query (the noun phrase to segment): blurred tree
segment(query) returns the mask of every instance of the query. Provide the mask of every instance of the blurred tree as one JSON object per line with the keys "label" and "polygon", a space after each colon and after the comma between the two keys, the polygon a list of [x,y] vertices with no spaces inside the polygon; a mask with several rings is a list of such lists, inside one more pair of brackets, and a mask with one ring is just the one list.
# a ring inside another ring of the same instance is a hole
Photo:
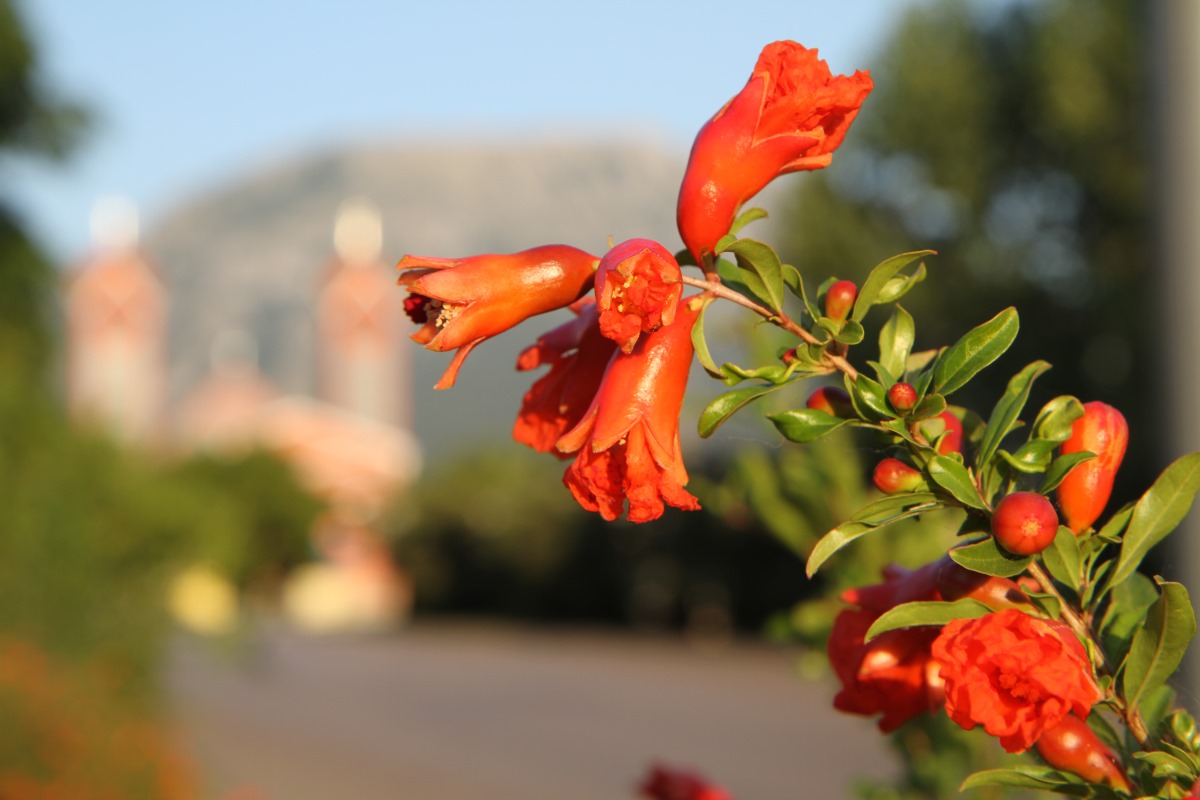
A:
{"label": "blurred tree", "polygon": [[[831,168],[801,180],[781,233],[784,258],[818,279],[831,272],[860,281],[870,267],[894,253],[928,247],[940,251],[927,265],[939,280],[917,288],[903,301],[917,321],[917,347],[943,346],[1010,304],[1018,308],[1025,329],[1012,351],[958,402],[986,409],[1000,395],[1008,378],[1020,365],[1041,357],[1055,365],[1037,387],[1043,399],[1062,393],[1110,402],[1124,410],[1135,433],[1153,428],[1148,391],[1157,328],[1146,311],[1152,292],[1149,258],[1147,103],[1143,5],[1132,0],[1046,0],[985,7],[956,0],[939,0],[913,8],[902,20],[871,70],[877,85]],[[1146,485],[1152,477],[1147,438],[1134,436],[1122,482],[1130,488]]]}

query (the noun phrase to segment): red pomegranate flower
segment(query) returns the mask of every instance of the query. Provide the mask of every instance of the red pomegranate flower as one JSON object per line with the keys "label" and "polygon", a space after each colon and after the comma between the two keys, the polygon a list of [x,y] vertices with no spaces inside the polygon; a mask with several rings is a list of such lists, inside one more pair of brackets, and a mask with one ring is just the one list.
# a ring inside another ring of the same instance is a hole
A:
{"label": "red pomegranate flower", "polygon": [[840,145],[873,84],[868,72],[858,71],[851,76],[833,76],[815,49],[810,50],[792,41],[779,41],[765,46],[745,87],[703,126],[693,145],[678,200],[677,223],[683,240],[700,265],[729,230],[740,206],[780,174],[826,167],[831,161],[833,151]]}
{"label": "red pomegranate flower", "polygon": [[691,330],[699,311],[683,305],[673,323],[641,338],[631,354],[618,354],[608,366],[595,398],[580,423],[561,437],[556,448],[565,453],[578,453],[564,476],[564,482],[584,509],[599,512],[606,521],[619,517],[628,501],[628,520],[641,523],[661,517],[665,503],[684,510],[698,510],[698,500],[683,488],[688,478],[682,459],[678,429],[679,417],[692,358]]}
{"label": "red pomegranate flower", "polygon": [[1016,609],[1007,609],[972,620],[956,620],[946,625],[931,649],[945,684],[947,713],[957,724],[968,730],[980,723],[1010,753],[1022,752],[1032,746],[1046,730],[1054,727],[1071,712],[1085,721],[1092,706],[1102,697],[1085,650],[1071,631],[1061,622],[1036,618]]}
{"label": "red pomegranate flower", "polygon": [[673,255],[657,242],[645,239],[633,239],[615,246],[601,259],[595,278],[595,293],[600,312],[599,325],[604,336],[616,342],[624,353],[630,353],[641,333],[652,332],[673,321],[683,288],[681,270]]}
{"label": "red pomegranate flower", "polygon": [[437,258],[407,255],[397,264],[401,274],[397,282],[411,292],[404,302],[405,311],[414,322],[422,326],[411,338],[428,349],[438,351],[457,350],[451,363],[434,388],[441,389],[453,386],[459,369],[470,351],[483,340],[509,329],[532,316],[569,305],[586,291],[594,278],[595,257],[579,249],[564,245],[547,245],[508,255],[480,255],[459,259]]}
{"label": "red pomegranate flower", "polygon": [[536,343],[522,351],[517,362],[517,370],[531,370],[548,363],[551,369],[535,382],[525,395],[513,431],[513,439],[540,452],[551,452],[562,458],[571,457],[555,449],[557,440],[580,421],[592,402],[608,364],[617,350],[616,344],[601,334],[598,322],[598,313],[594,302],[588,297],[577,317],[539,337]]}

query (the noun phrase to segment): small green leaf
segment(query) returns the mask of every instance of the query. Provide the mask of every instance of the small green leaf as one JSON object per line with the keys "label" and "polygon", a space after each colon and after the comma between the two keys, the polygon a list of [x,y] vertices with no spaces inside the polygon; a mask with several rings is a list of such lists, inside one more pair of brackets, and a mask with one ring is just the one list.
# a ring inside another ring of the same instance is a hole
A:
{"label": "small green leaf", "polygon": [[1111,584],[1116,585],[1138,568],[1146,554],[1178,525],[1190,510],[1196,493],[1200,488],[1200,453],[1191,453],[1178,459],[1166,468],[1153,485],[1137,502],[1122,542]]}
{"label": "small green leaf", "polygon": [[717,378],[722,378],[723,374],[718,368],[710,353],[704,332],[705,315],[710,304],[705,304],[698,315],[691,332],[691,338],[694,350],[698,361],[708,374]]}
{"label": "small green leaf", "polygon": [[1046,361],[1037,361],[1028,365],[1010,380],[1005,392],[997,402],[988,421],[978,453],[977,464],[981,468],[989,463],[1004,438],[1014,430],[1032,389],[1033,382],[1052,367]]}
{"label": "small green leaf", "polygon": [[1124,661],[1135,632],[1142,627],[1149,609],[1158,599],[1159,594],[1153,580],[1139,573],[1135,573],[1114,588],[1112,600],[1107,607],[1100,625],[1101,640],[1104,650],[1114,664],[1119,664]]}
{"label": "small green leaf", "polygon": [[939,360],[934,370],[933,385],[934,391],[947,395],[960,388],[979,372],[993,362],[1008,349],[1016,337],[1019,327],[1018,315],[1014,308],[1009,307],[990,320],[970,331],[947,350]]}
{"label": "small green leaf", "polygon": [[1041,553],[1043,562],[1053,578],[1076,592],[1082,581],[1082,559],[1078,539],[1067,527],[1060,525],[1051,546]]}
{"label": "small green leaf", "polygon": [[1000,548],[993,538],[989,537],[979,542],[954,548],[949,551],[950,558],[965,568],[978,573],[999,577],[1011,577],[1021,574],[1033,560],[1032,556],[1019,557],[1008,553]]}
{"label": "small green leaf", "polygon": [[859,322],[865,317],[871,306],[877,304],[879,296],[892,278],[901,270],[913,262],[929,255],[934,255],[935,251],[926,250],[900,254],[884,261],[872,269],[859,291],[857,298],[849,318]]}
{"label": "small green leaf", "polygon": [[1186,588],[1182,584],[1159,580],[1160,596],[1150,609],[1143,626],[1135,632],[1122,675],[1122,694],[1130,708],[1138,708],[1145,697],[1162,685],[1175,671],[1182,660],[1185,650],[1196,632],[1196,621]]}
{"label": "small green leaf", "polygon": [[844,547],[860,537],[898,521],[916,516],[941,506],[933,494],[920,492],[884,497],[860,509],[853,518],[828,531],[817,543],[810,555],[806,565],[807,574],[811,578],[829,558]]}
{"label": "small green leaf", "polygon": [[1056,489],[1074,467],[1080,463],[1091,459],[1096,456],[1088,451],[1079,451],[1060,456],[1052,461],[1046,472],[1038,493],[1047,494]]}
{"label": "small green leaf", "polygon": [[839,343],[852,346],[860,343],[865,338],[865,332],[860,322],[848,319],[841,324],[836,332],[832,333],[834,339]]}
{"label": "small green leaf", "polygon": [[1030,439],[1019,448],[1016,453],[1010,454],[1000,449],[998,453],[1010,467],[1024,474],[1034,474],[1043,473],[1051,463],[1053,451],[1058,443],[1045,439]]}
{"label": "small green leaf", "polygon": [[729,229],[729,234],[735,234],[747,225],[757,220],[767,218],[769,214],[764,209],[756,207],[751,207],[739,214],[734,220]]}
{"label": "small green leaf", "polygon": [[754,272],[742,268],[738,265],[725,259],[718,259],[715,265],[720,278],[725,287],[742,295],[756,304],[770,304],[767,288]]}
{"label": "small green leaf", "polygon": [[971,775],[959,786],[959,791],[997,786],[1042,790],[1082,797],[1087,797],[1093,793],[1091,787],[1080,782],[1076,779],[1050,767],[1027,765],[1013,767],[984,770]]}
{"label": "small green leaf", "polygon": [[733,414],[747,404],[756,399],[779,389],[782,385],[774,385],[764,386],[758,385],[734,390],[718,396],[702,411],[699,420],[698,429],[699,435],[704,438],[711,436],[713,432]]}
{"label": "small green leaf", "polygon": [[911,421],[921,421],[939,415],[947,409],[947,403],[943,395],[933,394],[927,394],[920,400],[909,414],[908,417]]}
{"label": "small green leaf", "polygon": [[1070,437],[1074,422],[1084,414],[1083,405],[1073,396],[1063,395],[1053,399],[1043,406],[1035,420],[1032,429],[1034,437],[1058,443],[1065,441]]}
{"label": "small green leaf", "polygon": [[880,330],[879,339],[880,362],[887,371],[894,376],[900,377],[905,373],[909,356],[915,339],[915,325],[912,317],[903,307],[897,306],[892,315]]}
{"label": "small green leaf", "polygon": [[941,455],[936,455],[930,460],[927,470],[932,480],[948,492],[957,500],[968,507],[985,510],[986,508],[965,466],[952,458]]}
{"label": "small green leaf", "polygon": [[[763,298],[772,310],[782,310],[784,287],[781,261],[773,249],[765,243],[751,239],[739,239],[726,247],[724,251],[733,253],[742,272],[752,273],[764,291]],[[743,278],[747,285],[753,289],[757,289],[752,282]]]}
{"label": "small green leaf", "polygon": [[886,398],[886,393],[881,384],[860,373],[857,378],[851,379],[847,374],[844,381],[846,388],[856,412],[863,418],[874,421],[889,419],[895,417]]}
{"label": "small green leaf", "polygon": [[970,598],[962,598],[954,602],[940,601],[917,601],[905,603],[895,606],[878,617],[865,634],[864,641],[868,641],[885,632],[896,629],[928,625],[944,625],[956,619],[976,619],[992,612],[992,608],[980,601]]}
{"label": "small green leaf", "polygon": [[1134,754],[1135,758],[1153,766],[1153,777],[1184,777],[1190,779],[1194,777],[1194,772],[1190,765],[1178,757],[1163,751],[1142,751]]}
{"label": "small green leaf", "polygon": [[924,263],[920,263],[915,271],[910,275],[899,275],[893,278],[886,283],[873,304],[878,305],[894,302],[900,299],[919,283],[925,279],[927,273]]}
{"label": "small green leaf", "polygon": [[868,359],[867,363],[875,373],[879,383],[884,387],[889,387],[898,381],[896,376],[890,372],[881,363]]}
{"label": "small green leaf", "polygon": [[1134,505],[1127,504],[1112,515],[1102,528],[1094,536],[1106,542],[1117,542],[1122,539],[1132,517]]}
{"label": "small green leaf", "polygon": [[840,418],[815,409],[795,409],[768,415],[769,419],[786,439],[799,443],[810,443],[848,424],[849,420]]}

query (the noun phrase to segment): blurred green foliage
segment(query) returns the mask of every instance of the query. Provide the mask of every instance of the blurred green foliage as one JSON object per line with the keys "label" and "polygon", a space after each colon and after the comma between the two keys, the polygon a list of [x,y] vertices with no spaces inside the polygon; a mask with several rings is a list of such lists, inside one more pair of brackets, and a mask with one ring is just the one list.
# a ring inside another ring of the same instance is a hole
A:
{"label": "blurred green foliage", "polygon": [[1045,0],[1001,6],[934,0],[907,12],[870,68],[877,85],[829,168],[795,181],[796,195],[779,231],[781,256],[816,281],[831,273],[859,281],[873,265],[892,254],[929,246],[940,253],[927,261],[931,278],[902,302],[918,322],[917,349],[945,345],[1008,305],[1018,307],[1025,329],[1000,367],[984,374],[957,402],[988,409],[1015,367],[1042,358],[1055,365],[1037,388],[1047,399],[1060,393],[1109,402],[1126,413],[1133,436],[1114,502],[1126,500],[1155,475],[1149,432],[1155,430],[1152,384],[1158,326],[1150,321],[1154,284],[1151,268],[1148,122],[1150,115],[1143,4],[1130,0]]}

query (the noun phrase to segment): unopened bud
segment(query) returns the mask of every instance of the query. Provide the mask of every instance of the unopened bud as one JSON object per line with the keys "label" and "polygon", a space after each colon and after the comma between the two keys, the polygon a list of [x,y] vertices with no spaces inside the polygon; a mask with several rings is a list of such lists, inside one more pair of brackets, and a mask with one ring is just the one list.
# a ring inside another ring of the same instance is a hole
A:
{"label": "unopened bud", "polygon": [[991,518],[991,530],[998,544],[1010,553],[1022,556],[1036,554],[1046,549],[1052,542],[1058,530],[1059,522],[1055,509],[1047,498],[1034,492],[1016,492],[1004,497],[997,505]]}
{"label": "unopened bud", "polygon": [[807,408],[822,411],[833,416],[844,418],[849,418],[855,416],[851,399],[845,391],[837,387],[827,386],[816,389],[809,397],[806,403]]}
{"label": "unopened bud", "polygon": [[857,299],[858,287],[853,281],[845,280],[839,280],[830,286],[826,292],[824,301],[825,307],[825,315],[832,320],[839,321],[845,320]]}
{"label": "unopened bud", "polygon": [[887,392],[888,400],[894,410],[902,414],[906,413],[914,407],[917,401],[917,393],[914,387],[909,383],[899,382],[892,385]]}
{"label": "unopened bud", "polygon": [[927,486],[922,473],[898,459],[889,457],[882,460],[876,466],[873,473],[873,481],[877,488],[886,494],[893,494],[916,491]]}
{"label": "unopened bud", "polygon": [[1100,783],[1130,793],[1131,787],[1117,758],[1107,746],[1103,744],[1087,724],[1073,715],[1067,715],[1056,725],[1044,731],[1034,746],[1049,766],[1062,771],[1072,773],[1091,783]]}
{"label": "unopened bud", "polygon": [[1084,404],[1084,415],[1074,422],[1071,435],[1061,446],[1062,455],[1086,450],[1095,453],[1096,457],[1075,466],[1062,481],[1057,490],[1057,498],[1067,526],[1077,535],[1088,528],[1100,517],[1110,497],[1115,476],[1125,453],[1128,441],[1128,428],[1125,418],[1118,410],[1102,402],[1095,401]]}

